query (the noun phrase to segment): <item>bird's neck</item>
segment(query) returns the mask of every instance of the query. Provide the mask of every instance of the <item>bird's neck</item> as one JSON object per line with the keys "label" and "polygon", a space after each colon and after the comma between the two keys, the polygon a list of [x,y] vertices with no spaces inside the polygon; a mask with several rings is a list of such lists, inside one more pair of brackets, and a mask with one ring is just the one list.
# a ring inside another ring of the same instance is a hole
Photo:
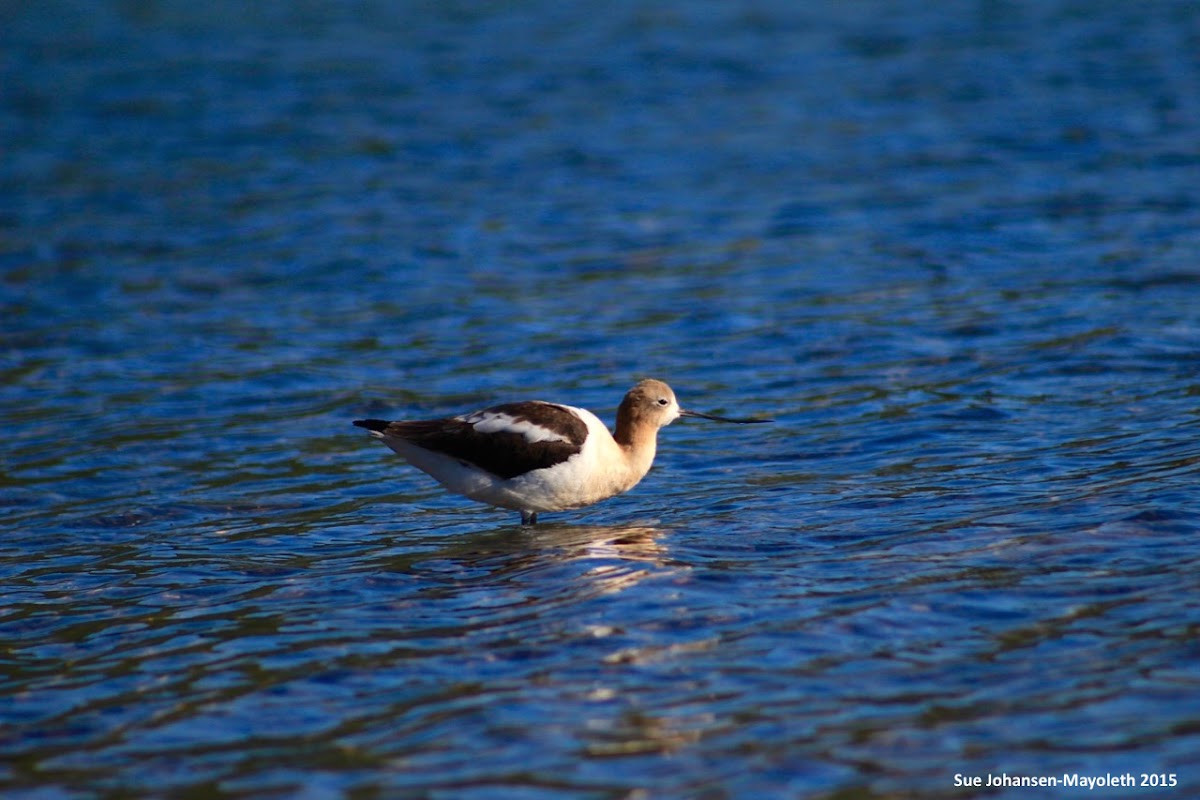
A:
{"label": "bird's neck", "polygon": [[626,413],[619,413],[615,432],[614,439],[623,452],[630,468],[640,479],[650,468],[655,458],[658,427],[643,420]]}

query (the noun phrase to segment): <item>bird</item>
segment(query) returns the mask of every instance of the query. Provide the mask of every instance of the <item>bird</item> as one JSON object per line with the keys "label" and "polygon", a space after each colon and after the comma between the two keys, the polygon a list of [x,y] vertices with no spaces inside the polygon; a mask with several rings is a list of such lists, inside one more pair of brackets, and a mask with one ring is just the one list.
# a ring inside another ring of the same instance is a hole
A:
{"label": "bird", "polygon": [[536,525],[539,513],[564,511],[588,506],[632,489],[647,474],[656,455],[658,430],[683,416],[740,424],[764,423],[772,420],[730,418],[681,409],[672,389],[662,380],[644,379],[631,388],[620,403],[613,433],[590,410],[539,400],[504,403],[457,416],[425,420],[393,421],[378,419],[353,420],[352,424],[365,429],[413,466],[426,473],[452,493],[499,508],[520,511],[522,525]]}

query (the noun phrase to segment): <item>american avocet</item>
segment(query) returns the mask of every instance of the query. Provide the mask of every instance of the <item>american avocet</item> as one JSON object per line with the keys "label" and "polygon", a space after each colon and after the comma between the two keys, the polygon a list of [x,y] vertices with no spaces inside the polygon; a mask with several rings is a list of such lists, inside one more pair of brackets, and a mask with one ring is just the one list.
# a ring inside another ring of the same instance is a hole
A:
{"label": "american avocet", "polygon": [[658,430],[681,416],[744,424],[771,421],[763,419],[734,419],[682,410],[668,384],[650,379],[639,382],[626,394],[618,409],[615,435],[589,410],[543,401],[510,402],[454,417],[418,421],[356,420],[352,424],[362,427],[452,492],[483,503],[520,512],[522,524],[535,524],[538,513],[571,509],[589,505],[632,489],[647,473],[655,456]]}

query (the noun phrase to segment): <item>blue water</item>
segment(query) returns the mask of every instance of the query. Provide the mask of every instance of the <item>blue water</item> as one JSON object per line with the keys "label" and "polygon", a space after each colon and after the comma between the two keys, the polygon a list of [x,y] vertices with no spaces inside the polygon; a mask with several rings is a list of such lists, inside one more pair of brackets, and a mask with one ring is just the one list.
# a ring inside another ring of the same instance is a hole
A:
{"label": "blue water", "polygon": [[[734,798],[1197,797],[1200,783],[1200,7],[1192,2],[969,2],[355,3],[49,2],[6,6],[0,18],[0,793],[7,798]],[[685,408],[778,421],[745,428],[689,420],[663,430],[656,468],[631,494],[521,530],[514,515],[455,499],[348,423],[359,416],[422,418],[524,397],[560,400],[611,416],[624,390],[643,375],[670,381]],[[1177,785],[1106,789],[957,787],[955,777],[1128,774]]]}

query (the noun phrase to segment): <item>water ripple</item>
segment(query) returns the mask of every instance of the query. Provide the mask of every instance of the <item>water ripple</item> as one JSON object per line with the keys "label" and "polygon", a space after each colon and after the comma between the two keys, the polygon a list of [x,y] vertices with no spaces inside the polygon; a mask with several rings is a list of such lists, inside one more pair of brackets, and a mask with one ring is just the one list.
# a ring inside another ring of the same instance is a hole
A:
{"label": "water ripple", "polygon": [[[203,6],[50,2],[16,12],[2,35],[0,138],[0,422],[0,786],[5,798],[168,797],[975,797],[953,775],[1176,774],[1178,797],[1197,794],[1197,584],[1197,253],[1195,4],[1174,1],[1144,6],[1008,3],[933,12],[882,3],[615,6],[582,22],[574,5],[502,7]],[[524,396],[591,407],[609,421],[626,386],[646,375],[670,380],[686,407],[777,422],[743,429],[684,420],[662,431],[655,469],[629,494],[522,530],[511,515],[454,499],[348,424],[354,417],[443,415]]]}

